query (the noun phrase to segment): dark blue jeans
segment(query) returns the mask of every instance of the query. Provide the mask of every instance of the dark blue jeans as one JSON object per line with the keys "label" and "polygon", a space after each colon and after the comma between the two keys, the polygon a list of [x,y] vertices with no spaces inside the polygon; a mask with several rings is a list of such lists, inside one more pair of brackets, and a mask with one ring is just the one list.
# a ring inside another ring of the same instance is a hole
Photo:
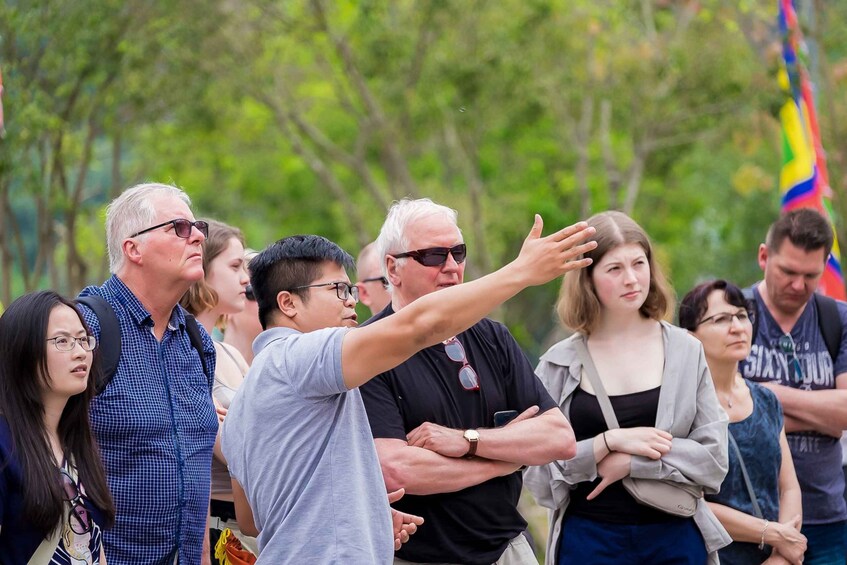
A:
{"label": "dark blue jeans", "polygon": [[843,565],[847,559],[847,522],[842,521],[829,524],[804,525],[800,532],[807,537],[807,550],[804,556],[804,565]]}
{"label": "dark blue jeans", "polygon": [[602,522],[576,516],[566,516],[563,525],[558,558],[559,565],[613,565],[617,564],[672,565],[704,565],[708,559],[704,541],[692,518],[681,518],[662,523],[638,525],[625,525]]}

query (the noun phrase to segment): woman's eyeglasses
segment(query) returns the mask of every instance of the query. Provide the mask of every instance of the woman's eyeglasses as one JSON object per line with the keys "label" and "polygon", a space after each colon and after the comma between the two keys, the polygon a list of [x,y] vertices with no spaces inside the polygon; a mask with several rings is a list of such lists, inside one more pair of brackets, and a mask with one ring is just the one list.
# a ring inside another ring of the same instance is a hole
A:
{"label": "woman's eyeglasses", "polygon": [[63,352],[72,351],[77,343],[85,351],[90,351],[94,350],[97,344],[97,340],[93,335],[88,335],[83,337],[59,336],[47,339],[48,342],[52,342],[57,350]]}
{"label": "woman's eyeglasses", "polygon": [[396,254],[391,254],[397,259],[406,257],[410,257],[422,265],[431,267],[445,265],[448,255],[452,255],[455,261],[460,264],[464,262],[466,258],[466,244],[460,244],[449,248],[447,247],[436,247],[404,252]]}
{"label": "woman's eyeglasses", "polygon": [[800,384],[804,379],[804,373],[800,362],[797,356],[796,345],[791,335],[789,334],[783,334],[778,341],[778,346],[781,352],[785,354],[789,363],[791,363],[794,371],[795,382]]}
{"label": "woman's eyeglasses", "polygon": [[84,495],[80,492],[80,488],[78,484],[70,475],[67,470],[61,469],[62,483],[65,499],[66,501],[70,502],[71,508],[68,519],[72,531],[77,534],[82,535],[89,533],[92,529],[90,517],[88,510],[84,507]]}
{"label": "woman's eyeglasses", "polygon": [[256,299],[254,291],[252,285],[248,284],[245,288],[245,298],[250,301],[256,301]]}
{"label": "woman's eyeglasses", "polygon": [[728,328],[732,323],[733,319],[737,319],[742,324],[750,321],[750,317],[746,309],[735,313],[719,313],[708,317],[698,322],[698,326],[710,322],[716,326]]}
{"label": "woman's eyeglasses", "polygon": [[128,237],[134,237],[171,224],[174,226],[174,232],[177,237],[185,239],[189,238],[193,227],[195,228],[208,239],[209,227],[208,222],[200,220],[193,222],[189,220],[180,218],[181,219],[173,219],[137,232]]}
{"label": "woman's eyeglasses", "polygon": [[479,389],[479,379],[476,372],[467,360],[464,348],[455,336],[443,342],[448,357],[453,361],[462,364],[458,374],[460,383],[465,390],[474,391]]}

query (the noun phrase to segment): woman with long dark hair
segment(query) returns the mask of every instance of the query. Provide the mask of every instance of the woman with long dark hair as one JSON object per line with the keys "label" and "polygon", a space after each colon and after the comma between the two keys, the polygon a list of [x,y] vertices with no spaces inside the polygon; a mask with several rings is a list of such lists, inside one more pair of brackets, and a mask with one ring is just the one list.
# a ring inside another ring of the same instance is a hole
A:
{"label": "woman with long dark hair", "polygon": [[0,554],[5,564],[49,563],[104,564],[101,529],[114,523],[115,511],[98,450],[89,426],[89,403],[94,395],[96,367],[94,352],[96,342],[73,303],[52,291],[40,291],[22,296],[11,304],[0,318]]}

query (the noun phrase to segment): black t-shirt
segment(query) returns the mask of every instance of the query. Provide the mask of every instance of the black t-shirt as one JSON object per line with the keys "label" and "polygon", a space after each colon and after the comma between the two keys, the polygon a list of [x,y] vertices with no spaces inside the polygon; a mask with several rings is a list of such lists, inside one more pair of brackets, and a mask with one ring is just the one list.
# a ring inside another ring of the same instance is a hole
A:
{"label": "black t-shirt", "polygon": [[[479,376],[480,390],[468,391],[461,386],[458,375],[461,365],[448,357],[442,344],[427,348],[394,369],[376,377],[360,388],[374,437],[406,440],[406,434],[426,421],[455,429],[492,428],[494,412],[505,410],[521,411],[538,404],[541,413],[557,406],[533,372],[531,365],[505,326],[487,318],[457,336],[464,347],[468,361]],[[517,509],[522,483],[521,473],[517,472],[508,476],[495,478],[457,492],[419,496],[407,495],[394,505],[397,509],[424,517],[426,522],[397,553],[398,557],[409,561],[490,564],[499,559],[509,542],[527,527]],[[390,304],[367,323],[394,314]]]}
{"label": "black t-shirt", "polygon": [[[609,486],[595,498],[589,502],[586,498],[602,480],[598,477],[594,481],[580,482],[572,492],[567,514],[577,515],[599,521],[618,524],[637,524],[667,522],[678,517],[639,503],[626,491],[621,481],[617,481]],[[629,428],[644,426],[655,427],[660,388],[656,387],[645,391],[609,397],[620,427]],[[568,417],[572,425],[577,441],[592,438],[608,430],[606,422],[596,396],[578,388],[573,393]]]}

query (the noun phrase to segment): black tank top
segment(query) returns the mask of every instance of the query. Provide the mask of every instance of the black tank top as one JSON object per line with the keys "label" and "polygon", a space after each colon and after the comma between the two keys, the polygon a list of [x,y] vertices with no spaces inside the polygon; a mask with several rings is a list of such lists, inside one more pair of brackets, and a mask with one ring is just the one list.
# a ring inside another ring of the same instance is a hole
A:
{"label": "black tank top", "polygon": [[[609,523],[624,524],[638,524],[664,522],[677,518],[671,515],[638,503],[627,493],[620,480],[608,486],[603,492],[591,501],[586,500],[586,496],[600,483],[599,476],[594,482],[580,482],[571,493],[571,499],[566,513]],[[610,400],[620,427],[625,428],[644,426],[655,427],[660,388],[656,388],[626,395],[610,396]],[[569,412],[569,418],[577,441],[592,438],[608,430],[597,397],[577,387],[572,396]]]}

